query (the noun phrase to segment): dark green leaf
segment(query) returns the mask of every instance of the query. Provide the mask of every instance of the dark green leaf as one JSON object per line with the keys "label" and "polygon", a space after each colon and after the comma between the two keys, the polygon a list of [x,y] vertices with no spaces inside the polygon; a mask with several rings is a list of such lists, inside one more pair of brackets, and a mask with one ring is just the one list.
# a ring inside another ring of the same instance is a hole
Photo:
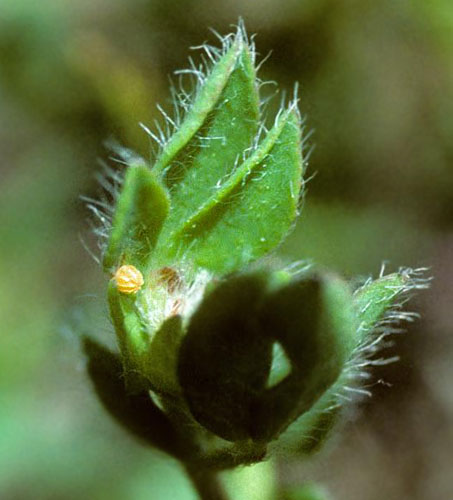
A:
{"label": "dark green leaf", "polygon": [[166,416],[154,404],[147,393],[133,394],[127,391],[124,383],[122,367],[119,357],[86,336],[83,341],[84,350],[88,358],[87,369],[95,390],[102,404],[115,420],[129,432],[138,438],[144,443],[162,450],[184,460],[191,452],[188,446],[181,439]]}
{"label": "dark green leaf", "polygon": [[178,373],[180,382],[192,413],[199,422],[214,433],[226,439],[234,441],[250,437],[253,418],[251,413],[252,401],[262,389],[267,379],[271,361],[271,342],[263,337],[257,323],[257,312],[265,290],[266,282],[263,275],[257,274],[230,278],[222,283],[206,297],[192,318],[181,347]]}
{"label": "dark green leaf", "polygon": [[291,362],[291,373],[279,383],[263,392],[257,400],[255,408],[254,438],[268,440],[276,437],[301,414],[309,410],[313,405],[338,378],[355,345],[356,322],[350,290],[346,284],[333,275],[316,273],[309,275],[284,287],[270,295],[263,304],[261,319],[263,334],[280,343]]}
{"label": "dark green leaf", "polygon": [[[314,404],[337,380],[355,344],[356,323],[349,288],[337,278],[330,275],[312,274],[303,278],[277,288],[272,274],[257,273],[229,278],[206,297],[192,319],[182,345],[178,372],[180,383],[194,417],[203,425],[219,436],[232,441],[248,439],[264,442],[276,437],[301,414],[309,410]],[[275,342],[279,343],[291,364],[289,374],[274,386],[268,387],[272,356],[272,347]]]}

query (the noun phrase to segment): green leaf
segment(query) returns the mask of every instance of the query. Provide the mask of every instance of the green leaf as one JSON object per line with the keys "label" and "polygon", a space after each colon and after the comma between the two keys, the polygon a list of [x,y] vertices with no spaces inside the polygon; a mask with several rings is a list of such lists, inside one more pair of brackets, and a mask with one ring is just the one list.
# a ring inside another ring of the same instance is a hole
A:
{"label": "green leaf", "polygon": [[[347,381],[348,375],[344,372],[335,383],[315,404],[308,412],[304,413],[293,423],[287,429],[271,447],[270,452],[274,450],[297,453],[308,455],[318,450],[329,436],[342,415],[342,405],[339,396],[343,390],[343,385],[352,383]],[[388,312],[396,301],[401,299],[402,294],[412,287],[411,279],[406,271],[389,275],[374,281],[369,282],[356,291],[353,297],[354,305],[358,318],[356,322],[359,326],[353,344],[356,348],[362,343],[368,334],[372,333],[374,327]]]}
{"label": "green leaf", "polygon": [[[188,219],[182,222],[181,226],[172,236],[173,244],[169,247],[170,257],[187,259],[202,267],[218,273],[225,273],[240,269],[246,264],[266,254],[276,246],[288,232],[297,214],[301,188],[302,170],[300,119],[296,111],[291,109],[280,116],[275,125],[257,149],[243,164],[239,166],[209,199]],[[175,256],[174,248],[178,249]]]}
{"label": "green leaf", "polygon": [[158,158],[153,168],[155,174],[163,174],[165,169],[177,158],[180,153],[196,135],[218,102],[223,91],[236,64],[238,55],[243,43],[242,37],[239,33],[233,44],[223,57],[216,63],[203,85],[199,90],[191,107],[179,129],[175,132],[168,142]]}
{"label": "green leaf", "polygon": [[125,369],[125,379],[129,390],[133,392],[144,388],[167,394],[177,394],[181,393],[176,374],[177,357],[182,334],[182,324],[180,316],[172,316],[165,320],[157,331],[151,331],[147,327],[139,310],[140,295],[128,295],[120,293],[117,288],[115,281],[110,281],[108,293],[110,312],[114,325]]}
{"label": "green leaf", "polygon": [[172,316],[165,321],[157,331],[151,334],[150,342],[143,363],[143,375],[147,378],[151,385],[151,389],[166,394],[179,394],[181,391],[177,377],[177,358],[182,337],[183,336],[181,316]]}
{"label": "green leaf", "polygon": [[354,299],[360,323],[360,332],[364,335],[370,332],[389,309],[405,289],[409,279],[404,273],[394,273],[366,284],[355,292]]}
{"label": "green leaf", "polygon": [[267,382],[267,387],[270,388],[276,385],[289,375],[291,371],[291,363],[286,354],[284,350],[279,342],[274,342],[272,352],[272,362],[270,371],[269,376]]}
{"label": "green leaf", "polygon": [[104,269],[109,271],[123,263],[131,264],[137,267],[143,267],[156,243],[160,231],[169,209],[169,201],[168,196],[164,188],[156,179],[150,169],[143,165],[131,165],[127,170],[121,192],[118,199],[112,223],[112,227],[103,261]]}
{"label": "green leaf", "polygon": [[[165,180],[171,188],[172,209],[163,231],[164,240],[199,208],[218,189],[218,185],[233,169],[238,158],[242,158],[245,150],[250,147],[258,130],[259,106],[255,69],[249,47],[239,40],[231,49],[236,56],[233,72],[229,66],[223,69],[228,77],[220,94],[216,91],[213,95],[204,91],[192,106],[196,108],[201,100],[207,101],[205,108],[209,111],[196,133],[173,160],[170,166],[165,173]],[[175,136],[187,128],[186,124],[193,121],[192,113],[190,113]],[[214,67],[213,74],[222,66],[221,62]],[[209,88],[210,78],[202,89]],[[172,140],[165,150],[172,147]]]}
{"label": "green leaf", "polygon": [[278,439],[270,444],[269,450],[270,454],[276,453],[279,454],[299,454],[307,456],[319,451],[325,442],[330,436],[334,428],[341,418],[342,408],[335,390],[339,389],[340,383],[336,382],[331,388],[326,391],[310,410],[301,415],[280,435]]}

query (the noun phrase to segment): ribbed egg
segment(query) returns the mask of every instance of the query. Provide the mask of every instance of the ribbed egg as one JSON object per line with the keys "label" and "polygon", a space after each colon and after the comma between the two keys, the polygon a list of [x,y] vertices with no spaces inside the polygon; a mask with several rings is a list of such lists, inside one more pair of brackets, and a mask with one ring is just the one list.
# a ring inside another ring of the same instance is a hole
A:
{"label": "ribbed egg", "polygon": [[131,265],[124,265],[119,267],[114,275],[114,279],[116,282],[118,290],[122,293],[129,294],[135,294],[140,290],[144,283],[143,275],[135,266]]}

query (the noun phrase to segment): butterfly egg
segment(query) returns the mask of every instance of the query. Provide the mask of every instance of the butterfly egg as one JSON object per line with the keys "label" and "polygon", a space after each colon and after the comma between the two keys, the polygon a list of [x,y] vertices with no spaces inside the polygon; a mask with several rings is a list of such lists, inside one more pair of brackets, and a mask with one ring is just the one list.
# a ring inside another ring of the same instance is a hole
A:
{"label": "butterfly egg", "polygon": [[122,293],[128,294],[132,294],[136,293],[140,290],[144,283],[143,275],[137,268],[131,265],[124,265],[119,267],[115,273],[114,277],[118,290]]}

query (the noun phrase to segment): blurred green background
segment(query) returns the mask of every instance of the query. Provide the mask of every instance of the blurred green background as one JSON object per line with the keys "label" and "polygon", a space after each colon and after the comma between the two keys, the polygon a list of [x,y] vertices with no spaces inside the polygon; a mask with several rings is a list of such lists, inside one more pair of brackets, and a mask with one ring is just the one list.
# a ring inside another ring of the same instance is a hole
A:
{"label": "blurred green background", "polygon": [[281,461],[278,466],[280,483],[289,486],[310,479],[320,479],[339,500],[452,500],[451,464],[453,443],[453,321],[451,313],[453,294],[453,3],[449,0],[185,0],[40,0],[0,0],[0,277],[0,499],[196,499],[177,463],[163,455],[143,448],[121,432],[103,412],[89,386],[77,340],[80,332],[92,332],[109,344],[113,339],[104,300],[105,279],[80,242],[96,246],[87,224],[88,212],[78,195],[97,196],[97,159],[110,155],[102,144],[112,138],[148,157],[151,145],[138,123],[151,124],[158,115],[155,103],[169,103],[168,77],[176,69],[186,66],[190,46],[217,42],[209,27],[226,34],[241,15],[250,33],[257,33],[256,46],[262,57],[274,51],[259,73],[263,80],[274,80],[290,92],[295,79],[300,83],[300,107],[314,132],[309,174],[317,174],[309,184],[307,200],[296,229],[278,252],[286,259],[313,258],[350,277],[378,273],[382,261],[387,260],[389,272],[401,266],[432,266],[433,286],[411,305],[423,315],[387,352],[400,354],[401,362],[375,370],[374,398],[364,401],[336,440],[311,463]]}

